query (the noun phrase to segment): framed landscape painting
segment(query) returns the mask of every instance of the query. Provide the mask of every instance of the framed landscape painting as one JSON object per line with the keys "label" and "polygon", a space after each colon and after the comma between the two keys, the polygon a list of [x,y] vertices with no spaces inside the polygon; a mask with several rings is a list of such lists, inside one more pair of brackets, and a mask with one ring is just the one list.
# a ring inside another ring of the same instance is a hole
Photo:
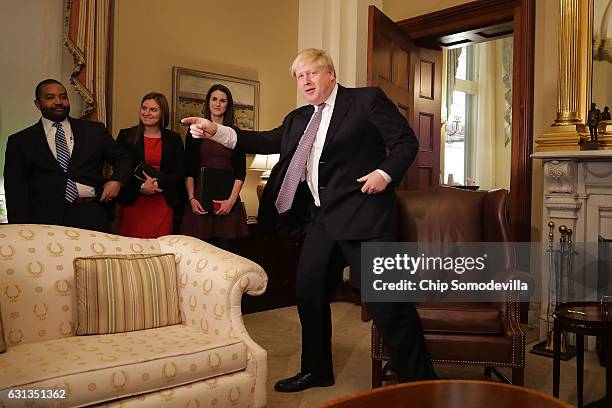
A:
{"label": "framed landscape painting", "polygon": [[182,118],[190,116],[203,116],[203,109],[207,92],[212,85],[219,83],[227,87],[232,94],[234,102],[234,114],[238,128],[246,130],[257,130],[259,113],[258,109],[259,103],[259,82],[255,81],[185,68],[174,66],[173,70],[172,121],[172,129],[183,136],[186,132],[187,127],[179,123]]}

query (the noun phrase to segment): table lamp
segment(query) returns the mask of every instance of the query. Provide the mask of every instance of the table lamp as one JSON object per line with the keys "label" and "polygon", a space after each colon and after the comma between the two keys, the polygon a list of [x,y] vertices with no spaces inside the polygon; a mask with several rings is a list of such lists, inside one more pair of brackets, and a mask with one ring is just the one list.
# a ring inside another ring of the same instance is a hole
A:
{"label": "table lamp", "polygon": [[259,182],[257,186],[257,194],[259,200],[264,188],[270,175],[270,171],[273,167],[279,160],[279,154],[275,154],[267,155],[257,154],[254,159],[249,168],[249,170],[262,171]]}

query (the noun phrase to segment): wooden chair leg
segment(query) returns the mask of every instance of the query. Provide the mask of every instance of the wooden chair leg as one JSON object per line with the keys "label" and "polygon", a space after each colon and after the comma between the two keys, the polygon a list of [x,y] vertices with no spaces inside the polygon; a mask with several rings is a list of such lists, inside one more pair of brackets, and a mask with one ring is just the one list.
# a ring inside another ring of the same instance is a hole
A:
{"label": "wooden chair leg", "polygon": [[383,362],[380,360],[376,360],[372,359],[372,388],[378,388],[382,386],[382,366]]}
{"label": "wooden chair leg", "polygon": [[512,371],[512,383],[513,385],[522,386],[524,385],[524,369],[522,368],[513,368]]}
{"label": "wooden chair leg", "polygon": [[362,322],[366,322],[371,320],[372,318],[367,308],[363,303],[361,306],[361,318]]}
{"label": "wooden chair leg", "polygon": [[576,341],[577,359],[576,363],[577,371],[577,407],[582,408],[584,405],[583,397],[584,385],[584,336],[577,334],[576,337]]}

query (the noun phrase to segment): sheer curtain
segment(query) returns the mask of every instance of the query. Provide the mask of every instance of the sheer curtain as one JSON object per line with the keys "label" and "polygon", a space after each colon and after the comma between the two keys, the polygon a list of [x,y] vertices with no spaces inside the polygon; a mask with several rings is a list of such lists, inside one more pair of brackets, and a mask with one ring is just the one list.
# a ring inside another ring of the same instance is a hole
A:
{"label": "sheer curtain", "polygon": [[491,41],[477,44],[478,53],[478,91],[476,119],[476,133],[473,145],[474,152],[473,157],[475,158],[472,171],[473,176],[482,189],[490,189],[495,187],[495,171],[496,99],[496,69],[497,41]]}
{"label": "sheer curtain", "polygon": [[82,117],[102,122],[107,124],[107,118],[108,63],[110,46],[110,26],[111,0],[66,0],[64,43],[73,56],[75,65],[72,72],[70,82],[76,89],[83,99]]}

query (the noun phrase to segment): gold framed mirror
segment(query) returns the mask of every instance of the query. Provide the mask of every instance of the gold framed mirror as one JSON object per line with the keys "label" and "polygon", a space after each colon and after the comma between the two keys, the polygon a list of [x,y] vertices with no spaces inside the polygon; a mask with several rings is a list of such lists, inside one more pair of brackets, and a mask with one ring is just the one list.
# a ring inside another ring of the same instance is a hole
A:
{"label": "gold framed mirror", "polygon": [[599,136],[604,138],[612,136],[612,119],[610,118],[612,106],[612,0],[592,0],[591,39],[592,48],[591,49],[592,64],[591,75],[591,102],[596,104],[596,106],[600,111]]}
{"label": "gold framed mirror", "polygon": [[[590,138],[588,123],[591,102],[601,103],[592,98],[594,88],[596,91],[595,98],[600,98],[599,93],[601,87],[612,88],[612,70],[605,86],[601,78],[599,65],[595,77],[593,73],[594,39],[599,39],[604,15],[611,18],[612,8],[606,7],[612,0],[559,0],[559,40],[558,45],[559,55],[558,100],[557,116],[550,128],[536,139],[536,152],[581,150],[581,144]],[[598,149],[612,150],[612,121],[601,121],[598,127]],[[606,35],[612,36],[612,24],[606,26]],[[606,103],[612,110],[612,98]],[[595,29],[598,33],[596,38],[594,34]],[[598,11],[595,15],[595,5]],[[602,15],[599,10],[604,10]],[[597,19],[599,23],[593,23]]]}

